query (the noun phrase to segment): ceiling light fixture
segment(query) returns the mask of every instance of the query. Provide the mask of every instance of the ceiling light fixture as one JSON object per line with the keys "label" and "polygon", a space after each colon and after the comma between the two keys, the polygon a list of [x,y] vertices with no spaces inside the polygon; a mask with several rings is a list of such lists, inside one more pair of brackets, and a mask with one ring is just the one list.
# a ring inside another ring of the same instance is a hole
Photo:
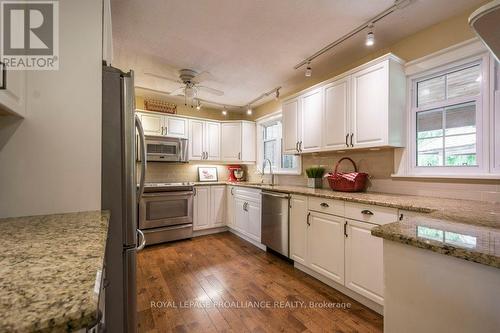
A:
{"label": "ceiling light fixture", "polygon": [[392,13],[396,12],[397,10],[401,10],[412,4],[417,1],[411,0],[396,0],[391,6],[384,10],[380,12],[375,16],[365,22],[346,34],[329,44],[324,47],[315,53],[301,61],[301,62],[294,66],[294,69],[298,69],[305,65],[309,65],[313,60],[320,56],[329,51],[333,48],[366,29],[370,24],[374,24],[383,19]]}
{"label": "ceiling light fixture", "polygon": [[227,115],[227,112],[226,107],[225,105],[222,111],[222,115],[225,116]]}
{"label": "ceiling light fixture", "polygon": [[197,103],[196,109],[199,110],[201,109],[201,103],[199,99],[198,98]]}
{"label": "ceiling light fixture", "polygon": [[279,100],[280,94],[279,90],[281,89],[279,88],[276,89],[275,100]]}
{"label": "ceiling light fixture", "polygon": [[369,24],[371,25],[368,25],[368,30],[369,28],[366,38],[366,43],[365,41],[366,46],[373,46],[375,42],[375,37],[373,29],[374,28],[373,24]]}
{"label": "ceiling light fixture", "polygon": [[305,77],[311,77],[312,73],[311,62],[309,61],[308,60],[307,65],[305,72]]}
{"label": "ceiling light fixture", "polygon": [[247,107],[247,115],[252,115],[252,110],[249,104]]}

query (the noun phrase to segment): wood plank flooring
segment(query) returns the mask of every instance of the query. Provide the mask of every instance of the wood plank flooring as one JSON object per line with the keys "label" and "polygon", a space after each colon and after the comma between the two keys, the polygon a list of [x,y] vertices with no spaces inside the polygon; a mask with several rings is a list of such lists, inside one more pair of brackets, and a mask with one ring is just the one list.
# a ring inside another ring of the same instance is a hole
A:
{"label": "wood plank flooring", "polygon": [[[292,264],[273,254],[267,253],[232,234],[225,232],[146,248],[138,254],[138,332],[332,332],[383,332],[383,318],[378,314],[313,278],[294,268]],[[332,306],[333,303],[351,303],[351,308],[326,308],[325,304]],[[310,302],[316,302],[312,307]]]}

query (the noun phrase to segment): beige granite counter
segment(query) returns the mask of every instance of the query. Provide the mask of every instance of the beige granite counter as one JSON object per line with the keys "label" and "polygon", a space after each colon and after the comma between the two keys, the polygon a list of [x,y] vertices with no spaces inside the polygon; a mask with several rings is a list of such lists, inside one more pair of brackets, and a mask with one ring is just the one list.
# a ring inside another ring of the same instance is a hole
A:
{"label": "beige granite counter", "polygon": [[85,327],[95,322],[97,315],[98,299],[94,291],[97,272],[102,269],[110,215],[106,212],[92,211],[75,213],[0,219],[0,237],[2,248],[0,255],[0,332],[68,332]]}

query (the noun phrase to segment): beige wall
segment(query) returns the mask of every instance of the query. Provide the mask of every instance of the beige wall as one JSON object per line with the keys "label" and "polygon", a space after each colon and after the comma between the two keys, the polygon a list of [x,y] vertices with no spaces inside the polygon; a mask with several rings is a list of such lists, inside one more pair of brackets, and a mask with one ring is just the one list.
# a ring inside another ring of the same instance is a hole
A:
{"label": "beige wall", "polygon": [[[254,118],[252,116],[248,116],[242,112],[228,112],[228,116],[223,116],[220,110],[212,108],[203,107],[199,110],[183,105],[185,104],[180,103],[172,102],[177,105],[177,115],[196,117],[217,120],[251,120]],[[144,96],[136,96],[136,108],[140,109],[144,109]],[[168,98],[162,98],[162,100],[168,101]]]}
{"label": "beige wall", "polygon": [[4,141],[0,146],[0,177],[0,217],[57,213],[100,209],[101,167],[101,49],[102,0],[67,0],[59,2],[59,25],[60,67],[58,71],[27,71],[27,111],[25,120],[0,119],[0,136]]}

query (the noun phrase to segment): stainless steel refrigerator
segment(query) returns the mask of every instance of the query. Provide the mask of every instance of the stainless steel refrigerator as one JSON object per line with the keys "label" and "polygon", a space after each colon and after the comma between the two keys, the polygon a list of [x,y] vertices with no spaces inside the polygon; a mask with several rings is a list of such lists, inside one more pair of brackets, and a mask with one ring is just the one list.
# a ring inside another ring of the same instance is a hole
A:
{"label": "stainless steel refrigerator", "polygon": [[[144,236],[138,228],[138,222],[137,205],[143,193],[146,164],[146,157],[141,158],[139,187],[136,172],[136,144],[144,145],[144,135],[139,118],[135,114],[133,72],[124,73],[113,67],[103,66],[102,81],[102,184],[101,194],[102,208],[111,212],[105,262],[105,278],[104,282],[105,302],[104,316],[106,333],[115,333],[136,332],[137,328],[136,269],[136,254],[145,244]],[[138,151],[145,152],[145,148]]]}

